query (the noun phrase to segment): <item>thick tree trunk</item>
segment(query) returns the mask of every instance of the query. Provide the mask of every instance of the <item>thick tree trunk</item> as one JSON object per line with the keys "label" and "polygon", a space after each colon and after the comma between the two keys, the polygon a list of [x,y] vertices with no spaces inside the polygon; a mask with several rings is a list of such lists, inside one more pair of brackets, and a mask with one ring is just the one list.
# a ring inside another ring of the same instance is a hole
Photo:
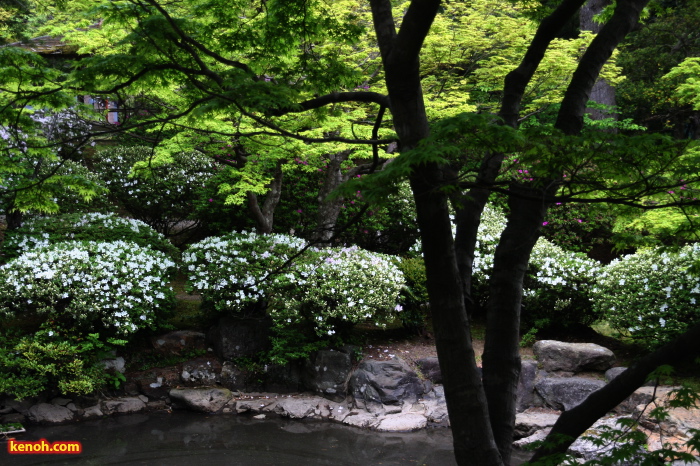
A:
{"label": "thick tree trunk", "polygon": [[[539,460],[549,455],[565,453],[571,444],[590,427],[593,423],[606,414],[627,398],[644,383],[651,372],[661,365],[670,365],[697,357],[700,353],[700,323],[696,325],[672,342],[642,358],[605,386],[592,394],[582,403],[570,410],[564,412],[560,417],[545,440],[545,444],[557,444],[549,448],[544,446],[537,450],[532,460]],[[562,443],[552,441],[556,437],[568,439]]]}
{"label": "thick tree trunk", "polygon": [[266,196],[262,206],[259,203],[258,196],[252,192],[247,192],[248,204],[249,209],[256,222],[256,229],[259,233],[268,234],[272,232],[274,216],[274,211],[280,200],[283,174],[280,162],[275,168],[273,178],[269,186],[270,190]]}
{"label": "thick tree trunk", "polygon": [[329,194],[332,192],[345,181],[347,181],[347,177],[342,174],[341,167],[342,163],[348,159],[349,151],[344,151],[339,153],[329,155],[329,160],[323,184],[320,190],[317,198],[319,207],[318,210],[316,228],[314,234],[314,240],[322,244],[327,244],[333,234],[343,202],[343,197],[337,197],[333,199],[328,199]]}
{"label": "thick tree trunk", "polygon": [[516,405],[517,386],[521,367],[519,340],[520,312],[522,299],[523,281],[528,265],[530,254],[539,236],[539,230],[544,219],[546,208],[541,200],[521,196],[532,196],[538,193],[524,187],[512,186],[509,201],[510,215],[495,252],[493,270],[489,282],[489,297],[485,348],[483,356],[483,378],[495,440],[505,464],[509,464],[512,447]]}

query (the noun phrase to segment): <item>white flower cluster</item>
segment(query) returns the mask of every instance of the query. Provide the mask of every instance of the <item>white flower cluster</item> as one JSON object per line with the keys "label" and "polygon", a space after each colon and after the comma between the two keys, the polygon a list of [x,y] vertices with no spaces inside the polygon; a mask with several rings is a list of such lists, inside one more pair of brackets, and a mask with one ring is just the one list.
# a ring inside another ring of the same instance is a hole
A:
{"label": "white flower cluster", "polygon": [[369,319],[379,325],[385,325],[397,309],[396,300],[404,282],[402,274],[386,255],[373,253],[354,247],[350,248],[308,249],[288,263],[291,258],[302,250],[305,243],[301,239],[284,235],[261,235],[243,232],[220,237],[210,238],[191,246],[183,255],[183,262],[188,275],[190,288],[200,293],[218,312],[242,312],[264,299],[269,303],[268,310],[276,325],[281,327],[304,321],[312,322],[317,335],[322,336],[335,334],[334,322],[355,323]]}
{"label": "white flower cluster", "polygon": [[[142,244],[146,242],[154,248],[166,251],[173,249],[164,236],[159,234],[146,224],[138,220],[120,217],[112,213],[106,214],[94,213],[70,214],[51,217],[32,217],[25,221],[20,229],[7,234],[3,246],[5,253],[11,256],[20,254],[41,247],[45,247],[54,242],[75,239],[83,239],[104,238],[107,231],[115,232],[114,236],[121,239],[136,241],[139,237],[143,239]],[[98,232],[93,236],[90,231]],[[120,230],[124,234],[116,234]]]}
{"label": "white flower cluster", "polygon": [[104,330],[120,336],[124,336],[155,324],[160,314],[173,305],[174,292],[166,285],[175,269],[175,263],[162,253],[125,241],[105,242],[87,242],[67,241],[27,252],[0,268],[0,313],[7,316],[39,315],[68,331],[98,332]]}
{"label": "white flower cluster", "polygon": [[295,277],[284,276],[291,279],[287,286],[277,287],[280,291],[272,298],[270,314],[277,325],[300,322],[304,320],[311,321],[317,334],[321,336],[335,334],[335,324],[354,323],[369,321],[382,328],[395,317],[394,311],[401,311],[401,307],[396,304],[400,291],[405,285],[404,277],[389,256],[371,252],[354,247],[347,248],[330,248],[312,252],[297,266]]}
{"label": "white flower cluster", "polygon": [[682,332],[700,319],[700,309],[697,305],[700,295],[700,276],[691,272],[692,268],[700,259],[700,245],[685,246],[677,253],[652,249],[646,249],[612,262],[599,277],[594,291],[595,295],[594,304],[608,322],[621,333],[626,334],[648,346],[652,347],[669,340]]}

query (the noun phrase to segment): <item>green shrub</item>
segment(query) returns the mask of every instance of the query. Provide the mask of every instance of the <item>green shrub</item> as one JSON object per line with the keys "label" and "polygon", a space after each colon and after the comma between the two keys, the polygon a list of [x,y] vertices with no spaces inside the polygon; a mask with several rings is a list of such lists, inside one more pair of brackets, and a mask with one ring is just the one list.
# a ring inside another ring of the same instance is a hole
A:
{"label": "green shrub", "polygon": [[690,270],[700,259],[700,245],[685,246],[676,253],[654,249],[643,250],[612,262],[598,278],[595,293],[595,306],[613,328],[649,347],[654,347],[671,339],[684,331],[700,319],[700,308],[697,303],[700,298],[700,276]]}
{"label": "green shrub", "polygon": [[106,242],[121,240],[135,243],[142,247],[147,247],[167,254],[174,259],[179,258],[179,251],[162,235],[158,233],[141,221],[119,217],[115,214],[87,213],[83,214],[68,214],[46,217],[34,217],[29,219],[18,229],[6,232],[5,240],[3,246],[3,252],[6,259],[15,257],[34,248],[47,246],[57,242],[79,240]]}
{"label": "green shrub", "polygon": [[108,337],[112,336],[125,337],[145,328],[157,327],[174,305],[174,294],[167,284],[175,268],[175,263],[162,253],[133,243],[120,241],[99,243],[68,241],[28,251],[0,268],[0,320],[21,319],[38,319],[41,328],[58,341],[68,335],[84,335],[95,333]]}
{"label": "green shrub", "polygon": [[[66,335],[60,340],[46,331],[40,331],[35,334],[19,337],[15,335],[11,337],[0,335],[0,394],[5,394],[20,399],[37,395],[46,390],[56,390],[62,394],[89,394],[103,387],[108,377],[100,361],[112,347],[111,344],[100,342],[98,334],[90,334],[84,337]],[[112,340],[115,345],[124,343]]]}
{"label": "green shrub", "polygon": [[426,272],[424,262],[422,258],[401,258],[395,262],[405,278],[406,285],[402,290],[399,299],[403,308],[399,316],[404,327],[417,330],[421,330],[425,327],[426,319],[426,313],[429,300],[426,284]]}
{"label": "green shrub", "polygon": [[109,188],[111,196],[135,218],[141,220],[159,232],[168,235],[175,234],[175,224],[184,220],[196,220],[193,216],[193,204],[205,198],[204,187],[216,171],[215,163],[208,157],[198,152],[172,154],[169,159],[155,158],[152,148],[143,146],[107,148],[96,155],[95,170]]}

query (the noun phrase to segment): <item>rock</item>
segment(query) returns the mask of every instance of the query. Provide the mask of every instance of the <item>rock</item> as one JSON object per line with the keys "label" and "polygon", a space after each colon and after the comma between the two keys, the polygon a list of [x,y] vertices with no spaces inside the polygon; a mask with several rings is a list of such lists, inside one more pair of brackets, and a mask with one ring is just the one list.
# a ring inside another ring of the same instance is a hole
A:
{"label": "rock", "polygon": [[176,388],[169,391],[169,395],[172,400],[180,402],[185,405],[188,409],[201,412],[219,412],[233,397],[231,391],[224,388]]}
{"label": "rock", "polygon": [[222,366],[220,376],[220,384],[224,387],[234,391],[244,390],[246,386],[245,374],[230,361],[225,361]]}
{"label": "rock", "polygon": [[15,399],[6,400],[5,406],[11,408],[15,411],[20,413],[26,416],[30,408],[35,405],[44,401],[37,398],[28,398],[23,400],[13,400]]}
{"label": "rock", "polygon": [[426,427],[427,423],[427,419],[423,415],[407,413],[401,413],[387,416],[379,422],[376,428],[378,431],[389,432],[408,432],[418,430]]}
{"label": "rock", "polygon": [[601,380],[595,380],[578,377],[572,377],[570,378],[545,378],[536,383],[535,387],[537,392],[544,400],[546,404],[552,408],[559,410],[568,410],[576,406],[588,397],[588,395],[606,384]]}
{"label": "rock", "polygon": [[105,359],[101,361],[104,366],[106,371],[117,372],[124,374],[125,370],[125,365],[126,363],[123,357],[120,356],[115,358]]}
{"label": "rock", "polygon": [[661,423],[661,427],[664,432],[669,432],[674,435],[690,436],[690,429],[700,430],[700,408],[694,408],[690,409],[682,408],[668,408],[668,418]]}
{"label": "rock", "polygon": [[[613,417],[598,420],[591,428],[587,430],[585,435],[577,439],[569,448],[569,452],[577,456],[586,460],[595,460],[609,456],[609,452],[615,448],[620,446],[619,442],[611,441],[605,442],[601,445],[595,443],[588,439],[582,437],[593,437],[607,429],[625,430],[619,423],[622,417]],[[635,466],[641,463],[639,459],[632,458],[632,459],[615,464],[621,466]],[[640,449],[640,455],[645,453]]]}
{"label": "rock", "polygon": [[319,403],[318,399],[299,398],[301,399],[293,398],[285,398],[277,401],[274,412],[284,417],[288,417],[294,419],[301,419],[309,417],[314,417],[316,409]]}
{"label": "rock", "polygon": [[365,412],[359,411],[351,411],[343,418],[342,423],[346,425],[363,428],[371,428],[377,425],[379,421],[374,415]]}
{"label": "rock", "polygon": [[104,414],[109,415],[116,413],[136,413],[145,409],[146,405],[142,400],[136,397],[127,397],[109,400],[106,400],[101,403],[101,410]]}
{"label": "rock", "polygon": [[174,331],[158,337],[154,337],[151,341],[154,349],[159,353],[167,355],[175,355],[179,356],[192,351],[206,351],[205,333],[188,330],[181,330],[179,331]]}
{"label": "rock", "polygon": [[253,418],[258,420],[262,420],[266,418],[266,415],[264,414],[261,414],[253,416]]}
{"label": "rock", "polygon": [[528,437],[522,438],[513,442],[513,447],[519,449],[523,449],[534,442],[538,442],[544,440],[549,433],[551,429],[547,427],[547,429],[540,430],[529,436]]}
{"label": "rock", "polygon": [[517,391],[516,412],[522,412],[534,405],[534,391],[537,369],[537,362],[533,360],[523,360],[521,366],[521,370],[517,387]]}
{"label": "rock", "polygon": [[231,316],[223,316],[216,325],[208,333],[207,337],[212,344],[217,355],[226,361],[241,357],[251,356],[269,349],[269,336],[272,323],[268,317],[254,318],[243,318]]}
{"label": "rock", "polygon": [[542,369],[548,372],[555,371],[563,371],[576,373],[587,370],[598,371],[605,371],[611,367],[615,361],[615,355],[608,349],[598,345],[590,343],[567,343],[551,340],[540,340],[533,347],[534,352]]}
{"label": "rock", "polygon": [[347,383],[352,367],[352,359],[351,355],[343,352],[332,350],[320,350],[310,355],[310,357],[304,364],[302,375],[302,382],[305,388],[333,401],[341,401],[345,399],[347,392]]}
{"label": "rock", "polygon": [[385,405],[400,404],[405,400],[414,401],[425,392],[423,383],[404,361],[398,357],[391,360],[385,361],[366,360],[361,363],[350,379],[349,389],[355,399],[367,402],[377,402]]}
{"label": "rock", "polygon": [[198,357],[182,364],[182,369],[180,375],[182,382],[186,385],[191,386],[212,385],[216,384],[219,379],[219,375],[222,369],[221,363],[216,358],[208,356]]}
{"label": "rock", "polygon": [[68,422],[74,420],[74,415],[72,411],[65,407],[57,405],[45,403],[41,403],[28,408],[28,417],[33,422],[43,424],[58,424]]}
{"label": "rock", "polygon": [[170,389],[180,385],[180,372],[177,367],[169,367],[165,368],[155,368],[129,374],[129,380],[136,385],[138,392],[142,393],[152,400],[165,399],[169,393]]}
{"label": "rock", "polygon": [[0,424],[14,423],[18,423],[22,424],[26,423],[27,417],[20,413],[11,413],[0,416]]}
{"label": "rock", "polygon": [[104,413],[103,413],[99,404],[92,406],[84,409],[81,417],[84,419],[98,418],[104,416]]}
{"label": "rock", "polygon": [[441,372],[439,364],[437,357],[428,357],[417,360],[416,363],[423,376],[428,380],[435,384],[442,384],[442,379]]}
{"label": "rock", "polygon": [[529,437],[539,431],[551,428],[560,416],[556,413],[538,412],[525,412],[516,414],[514,438],[519,439]]}

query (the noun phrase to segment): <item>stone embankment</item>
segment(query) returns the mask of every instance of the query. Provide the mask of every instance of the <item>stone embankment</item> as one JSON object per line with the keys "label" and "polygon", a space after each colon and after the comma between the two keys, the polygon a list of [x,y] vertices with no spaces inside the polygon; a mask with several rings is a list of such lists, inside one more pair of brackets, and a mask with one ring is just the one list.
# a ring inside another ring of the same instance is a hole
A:
{"label": "stone embankment", "polygon": [[[129,374],[120,396],[84,397],[23,400],[0,400],[0,423],[10,422],[55,424],[96,418],[114,414],[161,410],[185,409],[206,413],[228,413],[247,414],[259,418],[278,416],[296,419],[318,418],[381,431],[410,431],[432,426],[449,426],[439,366],[435,357],[417,361],[417,372],[405,361],[397,357],[386,361],[370,360],[354,361],[355,347],[319,351],[302,363],[280,367],[267,367],[263,378],[257,373],[254,379],[221,355],[241,354],[241,344],[236,347],[232,332],[217,332],[222,336],[214,348],[207,348],[205,334],[180,330],[153,340],[154,348],[163,354],[178,355],[196,349],[204,350],[207,354],[172,367],[156,368]],[[572,344],[553,341],[540,341],[533,347],[537,360],[524,360],[518,390],[515,446],[522,447],[545,436],[561,412],[579,404],[590,394],[621,373],[625,368],[613,367],[616,358],[610,350],[594,344]],[[659,448],[661,439],[682,442],[692,429],[700,429],[700,410],[669,409],[670,417],[660,425],[641,423],[649,429],[650,447]],[[647,412],[649,403],[665,403],[671,387],[642,387],[593,428],[593,432],[601,426],[614,426],[619,419]],[[601,454],[597,446],[578,440],[573,449],[582,457]],[[105,362],[111,370],[124,370],[124,361],[118,358]]]}

